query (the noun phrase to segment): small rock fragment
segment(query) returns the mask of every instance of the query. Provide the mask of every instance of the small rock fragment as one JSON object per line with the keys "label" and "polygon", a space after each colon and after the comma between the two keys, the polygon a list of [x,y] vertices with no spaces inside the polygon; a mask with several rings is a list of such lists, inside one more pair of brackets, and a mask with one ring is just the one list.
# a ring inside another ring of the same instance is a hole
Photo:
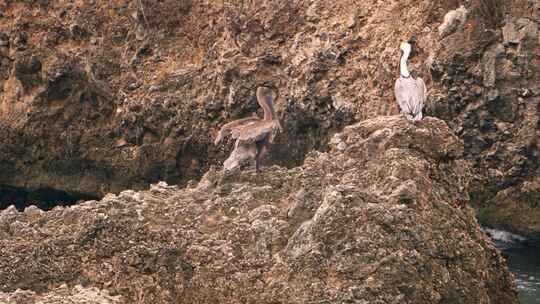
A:
{"label": "small rock fragment", "polygon": [[443,38],[453,33],[461,27],[465,23],[467,16],[468,11],[463,5],[461,7],[455,10],[450,11],[445,15],[443,23],[438,28],[440,38]]}

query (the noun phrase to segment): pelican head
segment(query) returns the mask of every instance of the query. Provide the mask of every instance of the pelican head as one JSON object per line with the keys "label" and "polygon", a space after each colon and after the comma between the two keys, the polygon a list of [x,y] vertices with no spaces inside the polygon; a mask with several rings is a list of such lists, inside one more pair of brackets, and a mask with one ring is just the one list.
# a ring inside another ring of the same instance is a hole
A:
{"label": "pelican head", "polygon": [[412,47],[410,43],[406,42],[403,42],[400,44],[400,48],[403,52],[404,53],[410,54],[412,49]]}
{"label": "pelican head", "polygon": [[274,101],[276,98],[276,93],[268,87],[264,86],[257,87],[257,100],[259,104],[263,109],[264,113],[264,120],[271,121],[269,120],[274,120],[277,118],[274,107]]}

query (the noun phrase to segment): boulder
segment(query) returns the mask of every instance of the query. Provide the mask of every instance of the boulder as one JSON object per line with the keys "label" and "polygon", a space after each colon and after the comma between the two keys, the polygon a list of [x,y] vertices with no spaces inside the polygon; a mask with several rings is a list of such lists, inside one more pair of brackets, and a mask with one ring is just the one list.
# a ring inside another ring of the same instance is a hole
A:
{"label": "boulder", "polygon": [[70,207],[58,207],[48,212],[36,212],[35,207],[22,213],[10,208],[0,212],[0,299],[7,303],[20,294],[27,296],[27,303],[55,303],[53,299],[72,296],[82,289],[122,303],[461,303],[518,303],[513,277],[508,271],[503,258],[490,240],[480,229],[466,195],[470,169],[467,163],[459,160],[463,152],[463,144],[442,120],[428,117],[416,125],[409,124],[402,116],[382,116],[350,126],[334,137],[329,152],[311,152],[301,166],[289,169],[276,166],[266,167],[260,175],[252,169],[226,176],[214,169],[209,170],[197,185],[182,188],[161,182],[144,191],[124,191],[117,195],[109,194],[100,201],[89,201]]}

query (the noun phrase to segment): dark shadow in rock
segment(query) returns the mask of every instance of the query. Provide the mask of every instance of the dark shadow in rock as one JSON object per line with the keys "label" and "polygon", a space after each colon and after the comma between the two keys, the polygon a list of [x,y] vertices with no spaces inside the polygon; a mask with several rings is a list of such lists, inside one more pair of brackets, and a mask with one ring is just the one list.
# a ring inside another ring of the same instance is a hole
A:
{"label": "dark shadow in rock", "polygon": [[43,188],[35,190],[30,190],[0,185],[0,210],[6,209],[8,206],[14,205],[18,211],[24,211],[25,208],[31,206],[35,206],[45,211],[50,210],[57,206],[69,206],[77,204],[79,202],[89,200],[96,200],[101,198],[92,195],[76,193],[69,193],[64,191],[48,188]]}

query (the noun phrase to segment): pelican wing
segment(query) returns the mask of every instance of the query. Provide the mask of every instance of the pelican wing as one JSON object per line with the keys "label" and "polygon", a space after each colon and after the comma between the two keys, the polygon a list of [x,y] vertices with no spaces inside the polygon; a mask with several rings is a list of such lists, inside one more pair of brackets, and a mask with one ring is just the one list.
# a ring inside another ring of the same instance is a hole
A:
{"label": "pelican wing", "polygon": [[401,77],[396,80],[395,87],[395,92],[396,102],[398,103],[401,113],[403,113],[408,120],[413,121],[422,120],[422,110],[426,97],[426,87],[424,81],[420,78],[414,79],[411,77],[407,78]]}
{"label": "pelican wing", "polygon": [[232,133],[236,130],[241,129],[251,124],[261,121],[262,120],[258,117],[254,116],[253,117],[245,118],[236,120],[226,124],[221,128],[215,140],[215,145],[219,144],[223,139],[224,138]]}
{"label": "pelican wing", "polygon": [[[272,135],[280,129],[280,124],[278,120],[274,120],[270,121],[261,121],[247,125],[241,128],[233,130],[233,138],[237,138],[237,140],[241,143],[247,144],[256,142],[261,140],[270,135]],[[274,139],[271,136],[270,139]]]}

